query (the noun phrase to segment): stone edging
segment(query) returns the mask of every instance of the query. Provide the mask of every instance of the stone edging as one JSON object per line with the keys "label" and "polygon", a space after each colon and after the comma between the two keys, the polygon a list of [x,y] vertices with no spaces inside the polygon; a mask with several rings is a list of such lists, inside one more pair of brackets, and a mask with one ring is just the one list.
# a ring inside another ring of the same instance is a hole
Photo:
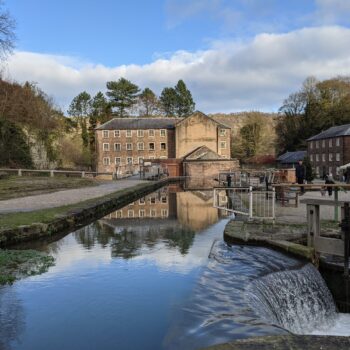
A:
{"label": "stone edging", "polygon": [[168,178],[163,180],[137,185],[106,196],[108,198],[98,198],[95,202],[88,204],[82,203],[82,207],[75,208],[63,215],[59,215],[52,221],[48,223],[34,223],[30,225],[20,226],[13,229],[7,229],[0,231],[0,247],[8,246],[49,236],[63,232],[72,231],[80,226],[87,224],[100,218],[106,215],[112,211],[117,210],[138,199],[168,184],[178,182],[179,178]]}

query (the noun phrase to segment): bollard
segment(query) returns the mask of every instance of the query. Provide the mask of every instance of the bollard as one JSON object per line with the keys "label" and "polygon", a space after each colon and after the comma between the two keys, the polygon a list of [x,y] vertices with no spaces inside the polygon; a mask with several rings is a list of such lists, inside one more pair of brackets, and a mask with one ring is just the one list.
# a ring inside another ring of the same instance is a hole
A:
{"label": "bollard", "polygon": [[85,171],[82,171],[81,176],[83,179],[85,176]]}
{"label": "bollard", "polygon": [[50,170],[50,177],[54,177],[54,171],[52,170]]}
{"label": "bollard", "polygon": [[18,176],[22,176],[22,170],[20,169],[18,169]]}
{"label": "bollard", "polygon": [[349,276],[349,252],[350,232],[350,212],[349,203],[344,203],[344,218],[341,223],[340,226],[344,235],[344,275],[347,279]]}

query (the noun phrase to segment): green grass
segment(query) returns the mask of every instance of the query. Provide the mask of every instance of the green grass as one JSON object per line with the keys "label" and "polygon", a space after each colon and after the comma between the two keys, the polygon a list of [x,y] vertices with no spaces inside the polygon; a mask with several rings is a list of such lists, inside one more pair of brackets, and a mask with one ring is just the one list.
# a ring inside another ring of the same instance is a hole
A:
{"label": "green grass", "polygon": [[47,271],[49,267],[54,265],[54,258],[43,253],[33,250],[4,250],[0,249],[0,285],[5,284],[12,284],[16,280],[24,277],[29,276],[35,275],[43,273]]}
{"label": "green grass", "polygon": [[48,193],[54,192],[58,190],[78,188],[98,185],[97,181],[93,179],[87,178],[57,176],[53,177],[43,176],[11,176],[6,179],[0,179],[0,200],[3,200],[33,195]]}

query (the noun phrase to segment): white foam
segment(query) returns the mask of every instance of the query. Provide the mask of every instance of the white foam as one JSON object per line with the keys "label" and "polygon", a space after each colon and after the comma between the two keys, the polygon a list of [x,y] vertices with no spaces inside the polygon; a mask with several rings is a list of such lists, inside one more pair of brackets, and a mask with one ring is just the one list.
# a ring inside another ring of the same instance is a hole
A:
{"label": "white foam", "polygon": [[337,317],[333,326],[327,329],[317,329],[310,333],[310,334],[317,335],[323,335],[344,336],[350,336],[350,314],[340,313],[336,315],[338,316]]}

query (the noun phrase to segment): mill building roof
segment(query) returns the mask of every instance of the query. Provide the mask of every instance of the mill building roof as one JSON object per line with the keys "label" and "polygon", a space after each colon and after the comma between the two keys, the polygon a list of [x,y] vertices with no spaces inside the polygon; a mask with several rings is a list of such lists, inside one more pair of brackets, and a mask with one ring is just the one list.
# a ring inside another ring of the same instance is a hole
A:
{"label": "mill building roof", "polygon": [[306,151],[297,151],[293,152],[287,152],[281,155],[277,158],[277,161],[282,164],[292,164],[304,159],[307,153]]}
{"label": "mill building roof", "polygon": [[306,140],[309,141],[318,140],[323,139],[336,137],[345,136],[349,136],[350,134],[350,124],[344,124],[346,125],[335,126],[328,129],[318,134],[313,136]]}
{"label": "mill building roof", "polygon": [[96,130],[113,130],[144,129],[174,129],[176,123],[180,120],[177,118],[115,118],[97,127]]}

